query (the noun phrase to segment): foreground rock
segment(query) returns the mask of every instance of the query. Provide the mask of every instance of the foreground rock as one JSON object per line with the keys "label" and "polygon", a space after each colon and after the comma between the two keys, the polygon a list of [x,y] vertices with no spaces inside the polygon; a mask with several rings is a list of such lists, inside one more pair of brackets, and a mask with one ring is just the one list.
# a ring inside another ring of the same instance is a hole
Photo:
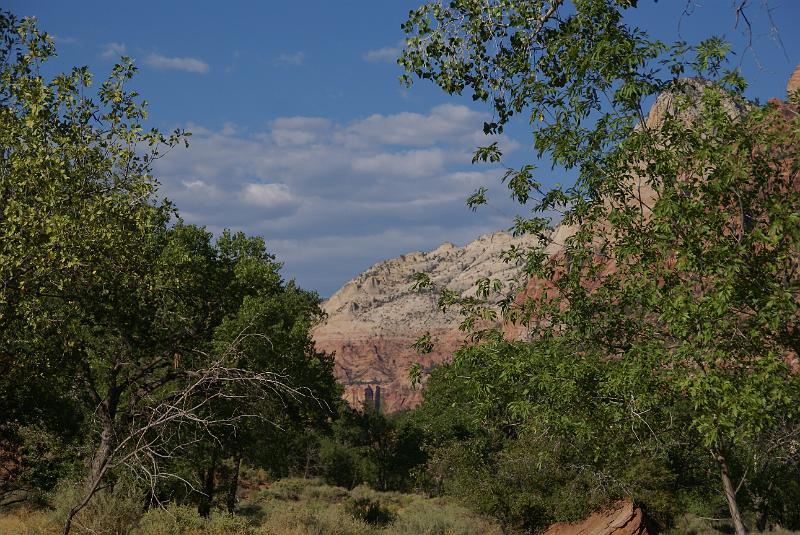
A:
{"label": "foreground rock", "polygon": [[[475,283],[482,277],[497,278],[507,283],[519,275],[520,269],[501,260],[500,253],[513,245],[525,246],[537,243],[537,238],[530,236],[516,238],[502,232],[483,236],[463,247],[447,243],[430,252],[414,252],[376,264],[341,288],[323,306],[329,318],[312,332],[318,348],[336,355],[336,374],[346,387],[345,398],[353,407],[360,407],[366,398],[379,399],[382,411],[391,412],[415,407],[421,400],[421,391],[412,389],[408,377],[409,366],[418,361],[426,371],[447,360],[464,341],[464,334],[457,329],[461,319],[457,309],[442,313],[437,306],[438,295],[434,292],[419,293],[412,290],[412,275],[417,272],[427,273],[436,287],[452,289],[464,296],[473,295]],[[412,343],[427,331],[431,333],[435,351],[422,356],[412,348]]]}
{"label": "foreground rock", "polygon": [[642,510],[630,501],[618,502],[608,509],[595,512],[582,522],[576,523],[558,523],[549,527],[542,535],[653,535],[657,532],[648,520]]}

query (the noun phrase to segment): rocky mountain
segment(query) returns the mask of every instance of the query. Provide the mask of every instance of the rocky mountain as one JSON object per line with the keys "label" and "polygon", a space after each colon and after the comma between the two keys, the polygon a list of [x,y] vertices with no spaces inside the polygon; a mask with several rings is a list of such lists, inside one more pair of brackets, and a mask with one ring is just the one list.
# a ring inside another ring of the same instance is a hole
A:
{"label": "rocky mountain", "polygon": [[[482,236],[461,248],[447,242],[431,252],[414,252],[376,264],[346,284],[322,305],[329,317],[312,332],[318,348],[336,355],[336,373],[345,386],[345,399],[357,408],[367,399],[378,400],[383,411],[390,412],[413,407],[421,401],[421,391],[412,389],[408,376],[409,367],[418,361],[425,371],[448,359],[464,340],[464,334],[457,329],[461,319],[457,310],[442,311],[437,308],[438,295],[434,292],[412,291],[412,276],[418,272],[427,273],[436,287],[453,289],[465,297],[471,294],[478,279],[483,277],[496,278],[507,283],[520,274],[519,267],[503,262],[499,254],[513,245],[534,245],[538,240],[531,236],[516,238],[502,232]],[[412,343],[426,332],[430,332],[434,343],[433,353],[421,355],[412,348]]]}
{"label": "rocky mountain", "polygon": [[[520,276],[520,268],[503,262],[498,254],[512,245],[531,246],[538,244],[538,239],[532,236],[516,237],[499,232],[483,236],[463,247],[447,243],[428,253],[415,252],[376,264],[341,288],[323,306],[328,315],[327,321],[316,328],[313,334],[319,349],[336,353],[336,373],[345,386],[345,399],[357,408],[365,402],[380,403],[384,411],[391,412],[413,407],[421,401],[421,391],[412,389],[408,377],[408,370],[413,363],[419,362],[425,371],[447,360],[464,341],[464,335],[457,329],[461,319],[456,309],[443,313],[437,307],[437,296],[435,292],[419,293],[411,290],[413,273],[426,272],[437,287],[447,287],[465,296],[474,291],[475,282],[482,277],[498,278],[506,282]],[[656,99],[645,121],[648,127],[656,127],[667,114],[677,114],[690,122],[694,117],[692,110],[678,109],[677,92],[698,97],[708,82],[698,79],[683,79],[678,90],[665,92]],[[560,224],[553,231],[546,252],[553,257],[564,253],[564,243],[577,229]],[[431,334],[436,347],[432,353],[420,356],[410,345],[427,330]],[[645,181],[636,184],[637,198],[645,206],[652,206],[658,194]],[[526,281],[518,299],[538,294],[548,282],[533,279]],[[786,91],[791,95],[800,89],[800,66],[789,79]],[[526,333],[520,326],[504,325],[508,338],[524,338]],[[787,118],[797,113],[797,106],[773,99]],[[728,111],[732,117],[739,116],[744,110],[730,102]]]}

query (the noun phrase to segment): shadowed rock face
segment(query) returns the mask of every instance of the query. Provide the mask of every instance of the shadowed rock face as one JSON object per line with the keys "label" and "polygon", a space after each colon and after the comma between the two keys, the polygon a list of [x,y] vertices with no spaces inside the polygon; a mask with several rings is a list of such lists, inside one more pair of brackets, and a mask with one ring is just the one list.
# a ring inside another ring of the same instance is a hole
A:
{"label": "shadowed rock face", "polygon": [[[317,346],[327,352],[335,352],[336,374],[345,386],[345,399],[355,407],[363,406],[368,386],[372,392],[380,385],[382,411],[391,412],[415,407],[421,400],[421,391],[412,389],[407,373],[413,363],[419,362],[425,371],[448,359],[464,341],[464,334],[457,329],[462,319],[456,310],[442,312],[437,306],[438,295],[434,292],[419,293],[411,290],[413,273],[426,272],[436,287],[452,289],[463,296],[474,295],[474,286],[479,278],[487,277],[509,282],[520,273],[519,267],[502,262],[499,254],[513,245],[534,245],[538,239],[530,236],[515,238],[505,233],[499,232],[483,236],[463,247],[447,243],[430,252],[414,252],[376,264],[344,286],[322,305],[329,318],[312,332]],[[411,346],[426,331],[431,333],[434,344],[433,352],[423,355],[417,353]]]}

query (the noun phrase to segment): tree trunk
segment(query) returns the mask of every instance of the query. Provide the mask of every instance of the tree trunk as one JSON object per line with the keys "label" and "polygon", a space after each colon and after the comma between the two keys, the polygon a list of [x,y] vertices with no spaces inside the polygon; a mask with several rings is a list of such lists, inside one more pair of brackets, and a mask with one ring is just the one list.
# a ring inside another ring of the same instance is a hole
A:
{"label": "tree trunk", "polygon": [[738,505],[736,499],[736,493],[734,488],[730,479],[728,464],[725,458],[721,453],[716,453],[717,461],[720,467],[720,471],[723,488],[733,523],[736,535],[746,535],[746,530],[742,520]]}
{"label": "tree trunk", "polygon": [[772,493],[773,482],[770,480],[765,491],[758,494],[751,493],[752,503],[753,508],[756,513],[755,526],[757,531],[762,532],[766,530],[768,522],[769,506],[769,498]]}
{"label": "tree trunk", "polygon": [[757,513],[756,522],[756,527],[757,531],[762,532],[766,530],[768,517],[767,510],[766,506],[763,506],[758,509]]}
{"label": "tree trunk", "polygon": [[101,441],[91,460],[89,477],[87,481],[86,490],[84,497],[81,502],[70,509],[65,520],[63,535],[69,535],[73,519],[89,502],[97,491],[105,474],[112,448],[113,434],[113,424],[109,419],[103,423],[103,430],[101,434]]}
{"label": "tree trunk", "polygon": [[217,459],[217,453],[215,449],[212,455],[210,464],[203,475],[203,495],[198,505],[198,514],[203,517],[208,517],[211,510],[211,506],[215,489],[215,482],[214,478],[216,469]]}
{"label": "tree trunk", "polygon": [[111,451],[113,436],[113,424],[109,422],[104,422],[100,443],[91,460],[90,467],[89,481],[91,486],[91,482],[98,481],[101,479],[107,465]]}
{"label": "tree trunk", "polygon": [[237,501],[237,495],[239,476],[242,460],[241,455],[237,455],[234,460],[234,466],[228,491],[227,502],[227,508],[229,513],[234,513]]}

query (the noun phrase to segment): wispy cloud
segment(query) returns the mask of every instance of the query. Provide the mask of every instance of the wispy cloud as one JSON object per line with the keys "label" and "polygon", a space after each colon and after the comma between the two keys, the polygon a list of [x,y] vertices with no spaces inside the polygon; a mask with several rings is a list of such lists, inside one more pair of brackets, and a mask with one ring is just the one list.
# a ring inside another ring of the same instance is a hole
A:
{"label": "wispy cloud", "polygon": [[53,34],[51,36],[56,44],[76,44],[78,41],[75,37],[64,36]]}
{"label": "wispy cloud", "polygon": [[298,66],[303,64],[306,57],[304,51],[298,51],[291,53],[281,53],[275,60],[276,64],[283,65]]}
{"label": "wispy cloud", "polygon": [[209,70],[209,65],[205,62],[199,59],[190,57],[171,57],[156,53],[151,53],[145,60],[145,64],[156,69],[163,70],[175,70],[199,74],[206,74]]}
{"label": "wispy cloud", "polygon": [[370,62],[385,62],[394,63],[400,55],[402,51],[401,46],[395,46],[393,47],[387,47],[370,50],[363,54],[363,59]]}
{"label": "wispy cloud", "polygon": [[114,59],[119,57],[125,54],[127,49],[126,45],[122,43],[115,42],[111,42],[103,45],[101,51],[101,56],[105,59]]}

